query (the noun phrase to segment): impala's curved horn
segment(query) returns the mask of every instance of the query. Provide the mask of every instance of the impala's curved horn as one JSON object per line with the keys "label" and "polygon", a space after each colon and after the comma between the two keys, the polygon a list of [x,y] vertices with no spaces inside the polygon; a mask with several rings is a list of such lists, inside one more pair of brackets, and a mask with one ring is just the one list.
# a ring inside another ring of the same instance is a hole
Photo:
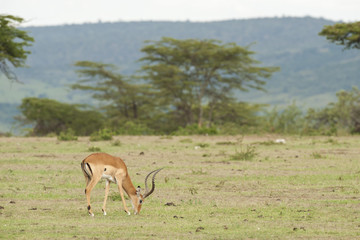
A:
{"label": "impala's curved horn", "polygon": [[[145,198],[152,194],[155,188],[155,177],[157,173],[163,169],[164,168],[160,168],[160,169],[155,170],[151,172],[146,176],[145,181],[145,193],[143,197],[144,198]],[[150,191],[148,189],[147,181],[149,177],[152,173],[153,174],[152,181],[152,187]]]}

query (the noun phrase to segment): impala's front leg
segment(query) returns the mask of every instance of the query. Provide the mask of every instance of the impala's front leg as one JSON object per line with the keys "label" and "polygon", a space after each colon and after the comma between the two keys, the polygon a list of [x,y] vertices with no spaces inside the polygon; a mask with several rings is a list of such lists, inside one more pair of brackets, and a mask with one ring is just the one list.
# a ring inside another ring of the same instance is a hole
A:
{"label": "impala's front leg", "polygon": [[110,181],[107,180],[106,182],[105,191],[105,196],[102,210],[104,215],[108,215],[106,213],[106,204],[108,196],[110,184]]}
{"label": "impala's front leg", "polygon": [[122,177],[120,176],[118,177],[116,177],[118,187],[120,194],[123,204],[125,212],[129,215],[130,215],[130,213],[126,205],[126,203],[124,197],[122,183]]}

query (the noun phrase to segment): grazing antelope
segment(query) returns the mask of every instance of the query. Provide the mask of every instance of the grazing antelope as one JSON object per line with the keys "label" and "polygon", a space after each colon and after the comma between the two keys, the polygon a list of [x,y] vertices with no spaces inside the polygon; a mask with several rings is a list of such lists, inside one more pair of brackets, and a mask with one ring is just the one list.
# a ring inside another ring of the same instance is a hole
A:
{"label": "grazing antelope", "polygon": [[[124,198],[123,189],[125,191],[131,200],[132,205],[134,209],[134,214],[138,214],[145,198],[151,195],[155,188],[155,175],[163,168],[152,171],[145,177],[145,192],[143,196],[140,192],[140,186],[136,190],[133,184],[128,173],[127,168],[124,162],[121,158],[115,157],[105,153],[94,153],[85,158],[81,163],[81,167],[86,180],[86,186],[85,191],[88,207],[88,212],[90,216],[94,216],[91,209],[90,200],[90,195],[92,190],[101,179],[106,179],[105,197],[102,210],[104,215],[106,215],[106,203],[109,190],[110,182],[117,183],[125,212],[129,215],[131,215],[126,205]],[[150,191],[148,190],[147,181],[148,177],[153,173],[152,182],[152,187]]]}

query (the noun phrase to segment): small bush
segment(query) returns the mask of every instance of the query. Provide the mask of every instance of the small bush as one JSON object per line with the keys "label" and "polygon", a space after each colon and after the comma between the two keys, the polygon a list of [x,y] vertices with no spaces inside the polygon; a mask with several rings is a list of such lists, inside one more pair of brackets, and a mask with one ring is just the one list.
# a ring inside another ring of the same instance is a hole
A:
{"label": "small bush", "polygon": [[57,138],[59,139],[57,140],[64,141],[76,141],[78,138],[79,137],[75,136],[75,132],[70,128],[65,131],[62,131]]}
{"label": "small bush", "polygon": [[88,150],[90,152],[101,152],[101,148],[100,147],[92,146],[93,147],[89,147]]}
{"label": "small bush", "polygon": [[256,151],[256,147],[253,145],[244,145],[242,142],[243,139],[241,138],[238,139],[238,142],[240,149],[239,151],[236,147],[235,152],[235,154],[231,155],[230,158],[231,160],[244,161],[249,161],[254,159],[258,154]]}
{"label": "small bush", "polygon": [[247,145],[245,149],[243,147],[239,150],[241,151],[236,150],[235,154],[230,156],[231,158],[231,160],[244,161],[249,161],[254,159],[258,154],[256,151],[256,150],[255,146],[251,145]]}
{"label": "small bush", "polygon": [[112,140],[113,134],[113,133],[110,129],[104,128],[106,129],[102,129],[97,132],[94,132],[90,137],[90,141],[103,141]]}
{"label": "small bush", "polygon": [[121,146],[122,145],[120,141],[121,140],[116,140],[112,142],[112,146]]}

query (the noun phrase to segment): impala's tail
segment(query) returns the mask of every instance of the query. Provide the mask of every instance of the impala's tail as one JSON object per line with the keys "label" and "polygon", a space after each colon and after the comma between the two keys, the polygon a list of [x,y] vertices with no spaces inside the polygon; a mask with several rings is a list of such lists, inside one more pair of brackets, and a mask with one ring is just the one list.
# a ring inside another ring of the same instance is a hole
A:
{"label": "impala's tail", "polygon": [[88,183],[91,179],[93,174],[92,171],[92,170],[90,166],[90,164],[86,163],[84,159],[81,164],[81,168]]}

